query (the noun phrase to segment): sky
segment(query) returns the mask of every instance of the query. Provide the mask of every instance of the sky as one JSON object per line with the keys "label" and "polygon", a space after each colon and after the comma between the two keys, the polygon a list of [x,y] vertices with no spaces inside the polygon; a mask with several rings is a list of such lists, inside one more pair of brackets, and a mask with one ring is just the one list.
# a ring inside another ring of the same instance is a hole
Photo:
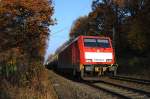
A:
{"label": "sky", "polygon": [[45,55],[46,59],[49,55],[54,53],[56,49],[62,45],[62,44],[68,40],[69,40],[69,32],[73,23],[78,17],[88,15],[88,14],[91,10],[91,5],[93,0],[53,0],[54,2],[54,9],[55,9],[53,17],[56,18],[57,22],[57,24],[53,26],[50,27],[51,33],[50,38],[49,36],[48,47],[46,51],[46,57]]}

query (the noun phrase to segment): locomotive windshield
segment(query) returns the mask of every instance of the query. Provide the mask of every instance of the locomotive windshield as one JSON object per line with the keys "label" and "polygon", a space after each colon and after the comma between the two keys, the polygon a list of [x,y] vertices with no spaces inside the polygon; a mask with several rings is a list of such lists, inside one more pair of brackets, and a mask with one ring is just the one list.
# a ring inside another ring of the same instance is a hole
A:
{"label": "locomotive windshield", "polygon": [[87,47],[99,47],[106,48],[110,48],[110,44],[108,39],[101,39],[89,38],[85,38],[84,41],[84,46]]}

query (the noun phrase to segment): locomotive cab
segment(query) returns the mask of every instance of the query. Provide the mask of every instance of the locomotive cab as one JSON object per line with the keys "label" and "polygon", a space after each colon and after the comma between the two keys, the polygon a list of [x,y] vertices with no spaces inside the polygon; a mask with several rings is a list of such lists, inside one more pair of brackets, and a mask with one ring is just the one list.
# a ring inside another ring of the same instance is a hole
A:
{"label": "locomotive cab", "polygon": [[117,66],[118,65],[114,65],[115,63],[115,58],[114,53],[111,42],[110,38],[106,37],[97,37],[89,36],[87,37],[83,37],[83,54],[81,55],[83,59],[82,61],[83,67],[81,71],[81,72],[85,72],[80,74],[82,74],[82,76],[99,76],[104,75],[107,71],[107,73],[110,72],[114,72],[112,73],[116,74]]}

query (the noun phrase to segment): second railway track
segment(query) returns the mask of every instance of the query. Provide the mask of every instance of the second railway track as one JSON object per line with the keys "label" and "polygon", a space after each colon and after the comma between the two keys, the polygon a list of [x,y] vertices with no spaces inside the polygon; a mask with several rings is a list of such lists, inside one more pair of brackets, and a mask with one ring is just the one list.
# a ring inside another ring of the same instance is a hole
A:
{"label": "second railway track", "polygon": [[106,92],[110,93],[118,97],[125,99],[150,99],[150,92],[144,91],[142,90],[129,87],[118,84],[117,84],[110,82],[102,80],[98,80],[100,81],[92,81],[94,82],[85,81],[85,83],[92,87],[93,87],[97,89],[102,90]]}
{"label": "second railway track", "polygon": [[150,85],[150,80],[139,79],[125,76],[123,76],[117,75],[119,76],[115,76],[109,77],[112,79],[125,81],[138,83],[141,84],[145,84]]}

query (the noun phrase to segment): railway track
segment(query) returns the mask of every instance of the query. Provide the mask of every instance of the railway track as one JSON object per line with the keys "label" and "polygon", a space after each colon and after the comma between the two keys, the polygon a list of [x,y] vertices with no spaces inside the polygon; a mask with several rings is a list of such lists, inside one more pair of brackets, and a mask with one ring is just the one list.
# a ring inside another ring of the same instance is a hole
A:
{"label": "railway track", "polygon": [[147,92],[142,90],[129,87],[117,84],[114,83],[101,80],[97,81],[92,81],[94,82],[85,81],[86,84],[94,88],[105,91],[106,92],[111,93],[111,94],[124,99],[150,99],[150,92]]}
{"label": "railway track", "polygon": [[111,76],[110,78],[112,79],[125,81],[138,83],[141,84],[145,84],[150,85],[150,80],[139,79],[130,77],[122,76],[118,76],[120,75],[116,76]]}

